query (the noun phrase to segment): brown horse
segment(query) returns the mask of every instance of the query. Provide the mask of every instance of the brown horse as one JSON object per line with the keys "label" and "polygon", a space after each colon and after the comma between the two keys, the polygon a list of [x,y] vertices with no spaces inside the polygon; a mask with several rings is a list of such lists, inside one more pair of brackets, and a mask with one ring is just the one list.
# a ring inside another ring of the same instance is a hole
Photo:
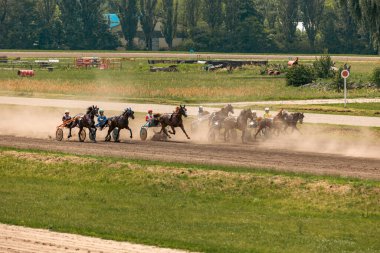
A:
{"label": "brown horse", "polygon": [[98,114],[99,109],[98,107],[93,105],[93,106],[88,107],[87,110],[86,114],[82,116],[76,116],[74,119],[74,123],[69,126],[70,130],[69,135],[69,139],[71,136],[71,130],[76,126],[80,127],[79,128],[79,132],[78,133],[79,139],[82,143],[85,139],[81,139],[81,132],[84,131],[83,128],[87,128],[89,129],[90,137],[93,136],[93,138],[89,138],[94,142],[96,142],[96,130],[94,117],[99,115]]}
{"label": "brown horse", "polygon": [[[175,135],[175,127],[180,127],[185,134],[188,139],[190,139],[184,128],[182,117],[182,116],[187,117],[187,109],[185,108],[185,104],[184,106],[180,105],[180,107],[177,107],[175,113],[174,111],[172,115],[166,114],[164,115],[159,117],[158,119],[161,124],[162,128],[160,132],[163,132],[169,138],[171,138],[168,133]],[[167,125],[171,127],[172,131],[167,131],[166,129]]]}
{"label": "brown horse", "polygon": [[212,113],[209,118],[209,126],[212,126],[214,122],[218,122],[222,123],[223,120],[228,117],[229,113],[234,113],[233,106],[230,104],[228,104],[219,111],[215,112]]}
{"label": "brown horse", "polygon": [[297,123],[303,124],[304,114],[302,113],[297,112],[295,113],[290,113],[292,114],[285,113],[284,116],[285,127],[284,128],[284,133],[290,127],[292,130],[293,133],[295,129],[296,130],[300,133],[301,133],[299,129],[297,127]]}
{"label": "brown horse", "polygon": [[111,138],[110,133],[116,128],[117,128],[117,132],[116,137],[114,141],[116,142],[120,142],[119,138],[121,129],[125,129],[129,130],[130,134],[130,138],[132,139],[132,131],[129,126],[129,118],[135,119],[134,112],[131,108],[126,108],[120,116],[115,116],[108,119],[108,123],[109,127],[107,135],[105,138],[105,141],[110,141]]}
{"label": "brown horse", "polygon": [[243,143],[245,143],[245,139],[247,127],[248,123],[247,124],[248,119],[254,120],[254,115],[251,109],[243,109],[237,119],[233,117],[228,117],[224,120],[223,124],[225,129],[224,136],[225,142],[227,139],[227,134],[231,132],[231,130],[235,129],[239,129],[242,133],[242,137],[241,138]]}
{"label": "brown horse", "polygon": [[258,122],[258,128],[254,137],[256,139],[257,136],[261,131],[266,130],[276,130],[278,135],[280,131],[285,119],[284,118],[285,116],[284,111],[285,110],[281,109],[276,116],[272,119],[268,119],[259,117],[257,120]]}

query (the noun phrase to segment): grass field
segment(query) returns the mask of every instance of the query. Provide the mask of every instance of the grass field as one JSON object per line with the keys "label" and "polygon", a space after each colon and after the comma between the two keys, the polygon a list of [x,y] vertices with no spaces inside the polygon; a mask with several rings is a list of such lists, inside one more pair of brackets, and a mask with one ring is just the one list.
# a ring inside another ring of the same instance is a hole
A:
{"label": "grass field", "polygon": [[[32,78],[26,78],[22,79],[16,76],[16,70],[0,70],[0,94],[5,95],[48,97],[61,97],[84,98],[89,97],[110,100],[137,102],[170,103],[172,104],[185,103],[220,102],[303,99],[324,98],[341,98],[343,93],[315,88],[299,88],[286,86],[285,77],[260,76],[258,67],[235,71],[231,74],[222,71],[213,73],[202,71],[202,65],[179,65],[179,73],[150,73],[146,59],[137,61],[124,61],[122,70],[100,70],[96,69],[82,70],[67,68],[61,68],[49,73],[45,70],[36,70],[36,76]],[[352,62],[352,80],[368,83],[371,70],[375,67],[376,63],[372,62]],[[349,92],[349,97],[380,97],[380,90],[371,88],[354,89]],[[71,62],[70,58],[65,61]]]}
{"label": "grass field", "polygon": [[0,222],[35,227],[112,239],[206,252],[377,252],[380,247],[378,236],[380,232],[380,183],[346,178],[322,177],[224,167],[202,166],[87,156],[77,156],[28,150],[0,148]]}

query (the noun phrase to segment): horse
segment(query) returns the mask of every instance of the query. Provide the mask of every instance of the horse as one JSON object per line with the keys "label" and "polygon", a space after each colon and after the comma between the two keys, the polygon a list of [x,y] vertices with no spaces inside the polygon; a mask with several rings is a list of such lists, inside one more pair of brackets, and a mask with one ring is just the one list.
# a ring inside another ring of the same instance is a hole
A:
{"label": "horse", "polygon": [[129,127],[129,118],[135,119],[134,112],[131,108],[126,108],[120,116],[115,116],[108,119],[107,123],[109,127],[107,135],[105,138],[105,141],[110,141],[111,137],[110,134],[116,127],[118,128],[117,137],[114,141],[119,143],[119,136],[121,129],[126,129],[130,131],[130,136],[131,140],[133,138],[132,134],[132,130]]}
{"label": "horse", "polygon": [[233,106],[230,104],[228,104],[219,111],[215,112],[212,113],[209,118],[209,126],[213,125],[211,124],[217,121],[222,121],[226,118],[228,117],[229,113],[234,113]]}
{"label": "horse", "polygon": [[240,112],[240,114],[236,119],[232,117],[228,117],[224,120],[223,124],[225,129],[224,135],[224,139],[226,142],[227,138],[226,137],[229,132],[234,129],[238,129],[243,132],[242,133],[242,143],[245,143],[245,139],[247,127],[248,123],[247,124],[248,119],[254,120],[254,115],[251,109],[245,109]]}
{"label": "horse", "polygon": [[76,125],[80,129],[78,133],[79,139],[82,143],[85,140],[80,137],[82,131],[84,127],[88,128],[89,130],[90,135],[94,136],[93,141],[94,142],[96,142],[95,135],[96,137],[96,130],[94,118],[96,116],[98,116],[98,112],[99,108],[98,107],[93,105],[93,106],[88,107],[87,110],[86,114],[82,116],[76,116],[74,120],[74,123],[69,126],[70,131],[69,133],[69,137],[71,137],[71,131]]}
{"label": "horse", "polygon": [[257,136],[262,130],[267,129],[273,129],[277,130],[277,133],[278,135],[281,129],[281,125],[283,124],[284,120],[285,114],[283,109],[281,109],[276,116],[272,119],[262,118],[260,117],[257,119],[258,123],[258,128],[254,137],[256,139]]}
{"label": "horse", "polygon": [[[180,105],[180,107],[177,107],[176,111],[171,114],[172,115],[167,114],[161,115],[158,119],[161,124],[161,129],[160,133],[164,133],[168,138],[171,138],[168,133],[175,135],[175,127],[180,127],[188,139],[190,139],[184,128],[182,117],[182,116],[187,117],[187,109],[185,108],[185,104],[184,106]],[[166,129],[167,125],[171,127],[172,131],[167,131]]]}
{"label": "horse", "polygon": [[292,114],[285,113],[284,118],[285,125],[283,130],[285,133],[289,126],[290,127],[291,127],[293,133],[295,129],[296,130],[300,133],[301,133],[297,126],[296,126],[298,122],[301,124],[303,124],[304,114],[302,113],[297,112],[295,113],[290,113]]}

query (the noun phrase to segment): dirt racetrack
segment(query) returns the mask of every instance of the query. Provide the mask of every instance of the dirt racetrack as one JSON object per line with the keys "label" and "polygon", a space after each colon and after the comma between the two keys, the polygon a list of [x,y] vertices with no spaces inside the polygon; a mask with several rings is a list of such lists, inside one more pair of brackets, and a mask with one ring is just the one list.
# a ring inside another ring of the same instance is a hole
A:
{"label": "dirt racetrack", "polygon": [[60,142],[53,140],[8,136],[0,136],[0,146],[23,148],[33,148],[50,151],[59,151],[77,154],[87,154],[103,156],[110,156],[130,158],[137,158],[163,161],[235,166],[254,168],[266,168],[284,171],[301,172],[315,174],[324,174],[363,178],[380,180],[380,159],[371,158],[348,157],[339,155],[308,152],[303,152],[267,147],[262,147],[258,145],[244,145],[238,144],[222,145],[200,144],[181,142],[155,142],[151,141],[145,142],[137,140],[130,140],[119,143],[107,143],[103,142],[93,143],[88,142],[82,143],[75,141],[64,141]]}

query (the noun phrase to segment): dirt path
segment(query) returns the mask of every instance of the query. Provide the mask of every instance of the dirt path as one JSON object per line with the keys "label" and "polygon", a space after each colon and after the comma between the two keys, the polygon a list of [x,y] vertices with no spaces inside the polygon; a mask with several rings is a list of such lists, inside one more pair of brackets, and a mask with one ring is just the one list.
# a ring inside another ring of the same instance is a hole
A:
{"label": "dirt path", "polygon": [[238,166],[250,168],[267,168],[282,171],[302,172],[314,174],[322,174],[346,176],[380,180],[380,159],[372,158],[362,158],[337,155],[308,152],[302,152],[291,150],[277,149],[275,143],[271,146],[267,147],[263,147],[258,144],[246,145],[234,144],[224,145],[198,144],[186,142],[156,142],[150,141],[144,142],[135,140],[118,143],[111,143],[99,142],[95,144],[89,142],[81,143],[74,141],[65,141],[59,142],[51,140],[29,138],[9,136],[0,136],[0,146],[10,147],[38,149],[50,151],[59,151],[77,154],[85,154],[131,158],[136,158],[175,162],[186,162],[200,164]]}
{"label": "dirt path", "polygon": [[[253,105],[312,105],[333,104],[344,104],[344,99],[310,99],[308,100],[294,100],[272,101],[267,101],[245,102],[238,102],[230,103],[235,106],[242,107]],[[380,103],[380,98],[357,98],[353,99],[347,99],[347,104],[354,103]],[[205,103],[205,105],[210,106],[218,106],[223,104],[221,103]]]}
{"label": "dirt path", "polygon": [[[0,105],[21,105],[41,107],[47,107],[72,108],[76,109],[81,108],[86,108],[90,105],[95,104],[107,110],[121,111],[126,107],[132,107],[135,112],[146,112],[149,107],[156,112],[167,113],[173,112],[174,106],[170,105],[150,104],[121,103],[113,102],[86,101],[76,100],[54,99],[29,98],[19,97],[12,97],[0,96]],[[335,115],[321,114],[305,113],[305,117],[304,122],[309,123],[321,123],[345,125],[376,127],[380,127],[380,117],[365,117],[355,116]],[[189,115],[197,115],[198,108],[194,106],[187,106]],[[205,109],[212,112],[216,110],[216,108],[210,107],[205,107]],[[235,110],[235,115],[239,114],[240,110]],[[257,111],[259,115],[264,113],[261,111]],[[305,103],[307,103],[306,99]]]}
{"label": "dirt path", "polygon": [[[57,57],[63,58],[68,57],[107,57],[144,58],[164,58],[187,59],[247,59],[251,60],[252,59],[287,60],[296,56],[302,59],[314,60],[316,55],[273,55],[241,54],[206,53],[196,53],[192,54],[188,53],[170,53],[172,52],[160,53],[150,52],[132,53],[119,51],[109,52],[78,52],[72,51],[62,52],[48,52],[44,51],[28,52],[6,52],[2,51],[0,54],[9,57],[36,57],[34,58],[42,57],[46,58]],[[380,61],[380,56],[331,56],[334,61]]]}
{"label": "dirt path", "polygon": [[37,252],[42,253],[59,252],[70,253],[68,252],[83,253],[98,253],[102,252],[107,253],[178,253],[184,253],[188,251],[175,250],[142,245],[100,239],[98,238],[62,233],[52,232],[48,230],[27,228],[23,227],[0,224],[0,253],[4,252],[21,253],[33,253]]}

